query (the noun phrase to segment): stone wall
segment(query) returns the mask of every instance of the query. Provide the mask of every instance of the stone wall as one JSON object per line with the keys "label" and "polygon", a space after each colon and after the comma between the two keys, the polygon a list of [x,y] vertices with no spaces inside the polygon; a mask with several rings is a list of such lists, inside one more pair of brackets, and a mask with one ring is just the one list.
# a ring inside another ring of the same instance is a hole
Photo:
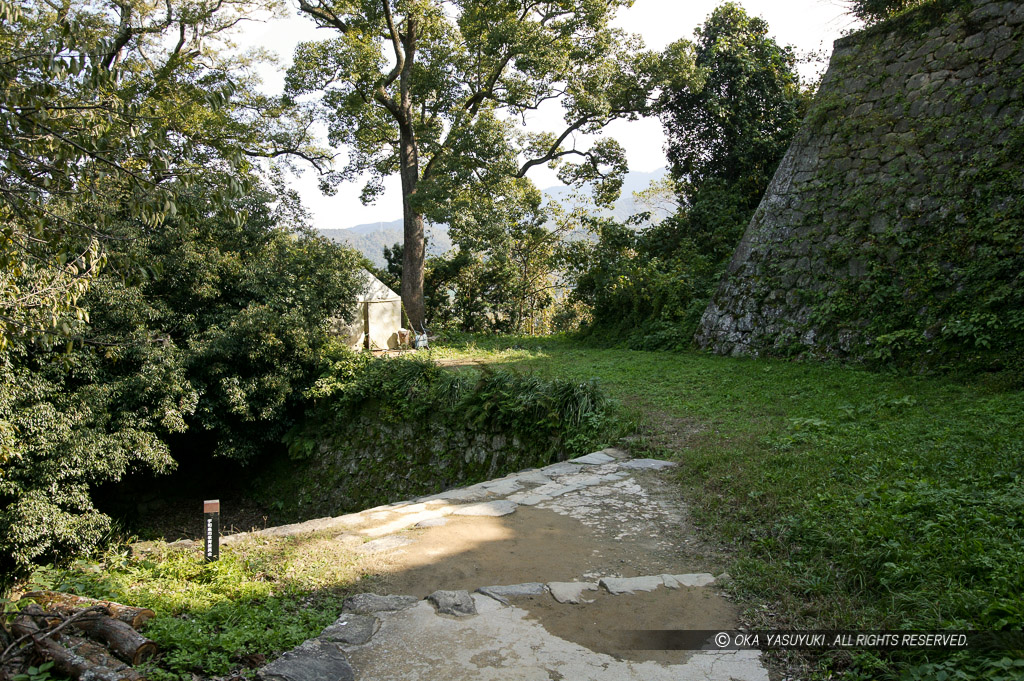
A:
{"label": "stone wall", "polygon": [[779,167],[703,318],[695,340],[702,346],[723,354],[779,354],[888,358],[907,353],[917,358],[1020,353],[1024,319],[1021,312],[1024,214],[1024,3],[984,0],[938,2],[836,42],[832,60],[810,114]]}
{"label": "stone wall", "polygon": [[[538,433],[532,437],[491,427],[477,427],[449,422],[443,418],[399,420],[381,414],[376,406],[368,406],[362,415],[347,422],[325,428],[317,450],[308,456],[298,459],[283,457],[270,467],[255,486],[257,500],[276,511],[281,522],[328,515],[337,515],[413,497],[433,494],[456,487],[484,481],[529,468],[538,468],[579,454],[561,437]],[[572,428],[565,425],[565,435],[571,435]]]}

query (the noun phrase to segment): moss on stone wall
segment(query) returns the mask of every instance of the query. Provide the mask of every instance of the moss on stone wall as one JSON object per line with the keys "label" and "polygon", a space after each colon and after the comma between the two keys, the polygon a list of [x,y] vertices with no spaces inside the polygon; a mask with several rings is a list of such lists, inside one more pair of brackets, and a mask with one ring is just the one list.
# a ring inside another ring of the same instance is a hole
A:
{"label": "moss on stone wall", "polygon": [[327,386],[314,409],[289,435],[291,458],[277,462],[258,486],[263,500],[290,518],[340,514],[486,480],[527,468],[538,467],[597,449],[615,425],[606,415],[606,402],[596,384],[546,380],[505,371],[461,372],[443,369],[429,362],[402,359],[358,360],[354,370],[347,359],[320,383]]}
{"label": "moss on stone wall", "polygon": [[1015,2],[951,1],[928,6],[838,42],[816,103],[775,176],[700,326],[697,342],[720,353],[831,356],[935,367],[1024,368],[1024,33],[1024,5]]}

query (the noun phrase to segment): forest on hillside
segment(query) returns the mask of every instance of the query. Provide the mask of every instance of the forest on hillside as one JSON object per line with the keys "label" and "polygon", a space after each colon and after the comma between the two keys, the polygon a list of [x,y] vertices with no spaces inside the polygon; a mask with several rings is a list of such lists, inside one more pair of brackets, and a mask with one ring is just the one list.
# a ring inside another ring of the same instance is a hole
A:
{"label": "forest on hillside", "polygon": [[[364,267],[401,294],[407,324],[438,337],[569,334],[580,343],[648,351],[691,352],[697,326],[778,166],[815,102],[817,84],[800,79],[795,49],[779,43],[764,20],[726,1],[692,32],[658,51],[613,24],[627,0],[436,1],[432,0],[299,0],[299,15],[323,29],[324,39],[299,44],[279,95],[266,95],[257,74],[264,55],[234,50],[232,35],[251,16],[284,11],[276,0],[86,0],[70,2],[0,0],[0,573],[3,595],[36,573],[68,565],[120,541],[125,518],[114,518],[120,482],[160,485],[174,469],[255,471],[274,461],[292,464],[315,450],[309,423],[351,416],[386,396],[410,412],[499,421],[520,434],[533,432],[525,413],[566,448],[582,448],[615,429],[598,385],[575,380],[490,376],[474,382],[416,363],[377,363],[346,348],[330,331],[339,320],[351,321]],[[367,202],[380,193],[383,177],[401,176],[403,195],[402,239],[384,249],[377,263],[319,233],[286,177],[300,168],[317,173],[324,191],[363,177]],[[1010,312],[915,341],[914,355],[941,354],[942,363],[863,355],[850,361],[878,371],[982,375],[999,385],[1020,386],[1020,314]],[[665,130],[667,176],[636,193],[630,216],[614,212],[628,171],[623,147],[604,132],[612,122],[655,118]],[[924,6],[956,13],[961,0],[851,0],[850,11],[870,26]],[[522,131],[515,120],[549,101],[564,109],[563,128]],[[530,178],[533,167],[554,168],[572,197],[545,196]],[[425,225],[445,225],[451,247],[430,251]],[[1024,288],[1018,281],[1000,288],[999,310],[1012,309]],[[969,365],[958,357],[992,339]],[[578,148],[577,133],[594,141]]]}
{"label": "forest on hillside", "polygon": [[[324,183],[341,181],[352,168],[390,173],[400,149],[377,141],[405,124],[387,118],[408,84],[393,73],[370,71],[328,90],[315,106],[296,98],[354,63],[377,22],[388,22],[373,6],[345,18],[310,10],[311,17],[340,31],[330,42],[300,45],[282,97],[270,98],[257,90],[250,57],[226,50],[229,31],[254,6],[238,3],[160,8],[99,2],[68,8],[4,3],[2,30],[8,88],[3,111],[5,240],[3,244],[2,417],[3,572],[10,580],[37,565],[70,559],[100,542],[111,526],[91,497],[99,486],[137,470],[167,471],[193,455],[248,461],[274,445],[303,411],[309,388],[337,348],[327,332],[327,320],[348,314],[361,258],[311,231],[297,197],[280,181],[288,163],[308,162],[324,170]],[[599,4],[547,24],[564,10],[538,7],[527,19],[484,4],[466,10],[458,50],[446,18],[427,13],[421,47],[424,108],[414,125],[424,164],[416,209],[432,219],[445,218],[459,250],[426,260],[420,313],[409,304],[409,258],[423,260],[422,243],[408,240],[390,253],[385,280],[402,291],[410,319],[426,312],[433,329],[535,332],[610,326],[656,345],[680,346],[812,96],[795,73],[795,55],[769,37],[766,24],[730,3],[715,11],[693,42],[681,40],[662,53],[647,51],[608,24],[617,3]],[[601,138],[589,151],[567,147],[556,133],[512,137],[498,111],[526,108],[560,90],[554,83],[568,83],[563,104],[574,117],[569,128],[596,131],[615,118],[659,115],[669,131],[673,180],[651,190],[680,207],[676,215],[646,229],[546,203],[521,169],[539,163],[554,163],[565,180],[590,186],[596,206],[613,204],[627,168],[615,141]],[[328,167],[329,151],[308,134],[313,119],[330,123],[333,143],[355,144],[348,169]],[[513,41],[498,30],[514,24],[530,30]],[[457,83],[490,74],[476,91]],[[458,72],[447,72],[449,54],[462,55]],[[567,240],[572,231],[590,232],[594,239]],[[429,40],[455,51],[428,50]]]}

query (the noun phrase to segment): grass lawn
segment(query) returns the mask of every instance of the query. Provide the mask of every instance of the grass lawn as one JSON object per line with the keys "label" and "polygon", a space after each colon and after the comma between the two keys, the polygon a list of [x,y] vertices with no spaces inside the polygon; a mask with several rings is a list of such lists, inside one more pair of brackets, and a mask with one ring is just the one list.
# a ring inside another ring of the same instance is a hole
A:
{"label": "grass lawn", "polygon": [[[433,359],[467,372],[501,367],[546,378],[595,379],[618,405],[608,432],[636,431],[632,453],[676,460],[679,489],[709,537],[734,549],[732,591],[746,607],[749,625],[770,629],[930,630],[934,629],[1023,630],[1024,619],[1024,393],[995,378],[962,381],[881,374],[838,366],[588,347],[567,339],[491,338],[454,339],[429,351]],[[27,588],[57,588],[152,608],[160,615],[145,630],[166,652],[148,676],[156,681],[249,674],[269,656],[290,648],[334,621],[346,594],[375,588],[374,570],[328,536],[253,540],[227,547],[218,563],[205,564],[197,551],[157,545],[130,554],[113,551],[98,563],[83,561],[69,570],[41,570]],[[869,651],[786,658],[787,666],[808,665],[803,676],[815,679],[1024,679],[1024,650],[994,652],[876,654]]]}
{"label": "grass lawn", "polygon": [[156,642],[161,651],[158,661],[141,669],[148,679],[162,681],[251,676],[253,670],[318,633],[338,617],[345,597],[357,591],[374,591],[377,587],[369,565],[327,532],[291,537],[254,537],[221,549],[220,561],[205,563],[201,551],[153,542],[136,545],[133,551],[110,550],[99,562],[84,559],[68,569],[38,571],[24,589],[56,589],[153,609],[158,615],[145,626],[144,634]]}
{"label": "grass lawn", "polygon": [[[458,365],[502,367],[556,378],[597,379],[644,436],[631,446],[635,453],[677,459],[680,490],[713,536],[737,549],[732,573],[737,595],[751,606],[749,616],[753,624],[773,628],[1022,630],[1024,620],[1024,393],[992,378],[971,381],[889,375],[830,365],[716,357],[697,353],[668,353],[589,348],[567,339],[472,338],[447,342],[431,351],[435,359]],[[844,669],[847,678],[961,678],[1024,678],[1023,651],[1005,651],[995,654],[901,654],[882,658],[870,653],[840,654],[819,661],[823,669]]]}

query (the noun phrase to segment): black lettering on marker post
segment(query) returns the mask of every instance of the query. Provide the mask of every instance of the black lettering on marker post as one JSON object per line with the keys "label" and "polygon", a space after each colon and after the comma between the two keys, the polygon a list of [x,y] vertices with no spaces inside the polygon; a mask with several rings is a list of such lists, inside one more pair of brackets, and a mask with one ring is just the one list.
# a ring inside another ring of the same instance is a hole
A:
{"label": "black lettering on marker post", "polygon": [[219,519],[220,507],[219,500],[206,500],[204,504],[204,538],[205,550],[204,555],[207,562],[215,561],[219,559]]}

